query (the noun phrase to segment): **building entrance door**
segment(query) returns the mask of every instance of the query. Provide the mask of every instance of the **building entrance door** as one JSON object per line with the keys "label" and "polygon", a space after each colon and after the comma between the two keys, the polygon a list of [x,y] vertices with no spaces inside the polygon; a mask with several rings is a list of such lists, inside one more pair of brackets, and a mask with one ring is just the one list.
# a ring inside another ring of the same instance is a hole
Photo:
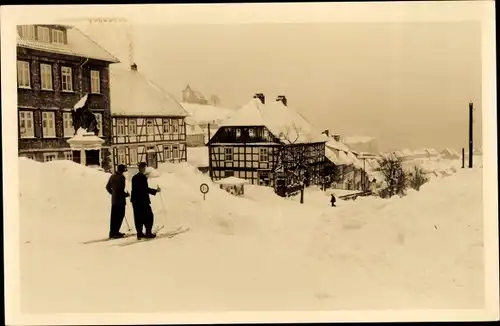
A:
{"label": "building entrance door", "polygon": [[156,169],[157,169],[158,166],[157,161],[157,154],[156,152],[152,150],[148,150],[147,153],[147,162],[148,166],[153,168]]}

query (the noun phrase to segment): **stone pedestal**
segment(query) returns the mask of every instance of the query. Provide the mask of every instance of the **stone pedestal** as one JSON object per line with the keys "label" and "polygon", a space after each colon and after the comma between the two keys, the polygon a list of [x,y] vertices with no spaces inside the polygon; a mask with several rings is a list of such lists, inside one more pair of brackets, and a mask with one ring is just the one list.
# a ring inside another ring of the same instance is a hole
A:
{"label": "stone pedestal", "polygon": [[85,166],[97,167],[101,167],[101,150],[104,140],[98,137],[92,132],[84,132],[79,130],[75,136],[71,138],[67,141],[69,144],[73,152],[73,161],[81,164]]}

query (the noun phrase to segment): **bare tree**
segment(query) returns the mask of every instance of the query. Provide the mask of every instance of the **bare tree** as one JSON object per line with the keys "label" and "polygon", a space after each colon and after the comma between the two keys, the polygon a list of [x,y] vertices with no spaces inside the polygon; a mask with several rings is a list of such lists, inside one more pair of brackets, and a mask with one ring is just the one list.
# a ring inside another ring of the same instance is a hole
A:
{"label": "bare tree", "polygon": [[418,191],[420,190],[421,186],[428,182],[430,180],[429,179],[424,170],[421,166],[415,165],[410,173],[408,173],[408,182],[410,187]]}
{"label": "bare tree", "polygon": [[287,126],[283,132],[279,134],[282,143],[278,151],[278,155],[275,156],[275,161],[273,166],[272,173],[280,172],[283,173],[288,181],[287,188],[293,192],[300,191],[301,197],[300,203],[304,203],[304,188],[310,185],[309,173],[308,169],[311,161],[311,153],[309,144],[298,142],[302,131],[299,127],[294,124],[290,126]]}
{"label": "bare tree", "polygon": [[380,165],[379,170],[382,174],[384,176],[384,180],[387,186],[381,190],[381,197],[391,197],[397,194],[400,195],[405,195],[407,186],[406,174],[403,168],[403,159],[394,155],[390,155],[385,157],[380,160]]}

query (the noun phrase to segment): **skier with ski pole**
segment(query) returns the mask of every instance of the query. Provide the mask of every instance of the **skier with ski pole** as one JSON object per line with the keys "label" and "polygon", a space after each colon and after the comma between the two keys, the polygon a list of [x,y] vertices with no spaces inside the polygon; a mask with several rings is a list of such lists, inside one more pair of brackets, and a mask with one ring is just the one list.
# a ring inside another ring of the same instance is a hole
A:
{"label": "skier with ski pole", "polygon": [[[145,238],[155,238],[156,234],[152,233],[152,229],[154,222],[154,215],[151,206],[150,195],[155,195],[162,190],[158,187],[155,189],[149,188],[147,177],[145,173],[147,165],[144,161],[138,164],[139,171],[132,179],[131,201],[133,206],[135,226],[138,240]],[[145,233],[143,233],[143,226],[145,229]]]}
{"label": "skier with ski pole", "polygon": [[120,164],[117,168],[116,172],[112,175],[110,177],[106,186],[107,192],[111,195],[112,203],[111,211],[110,224],[109,238],[114,239],[123,238],[125,234],[119,232],[125,216],[126,204],[126,198],[129,197],[129,193],[125,191],[125,185],[126,181],[123,173],[127,171],[126,165]]}

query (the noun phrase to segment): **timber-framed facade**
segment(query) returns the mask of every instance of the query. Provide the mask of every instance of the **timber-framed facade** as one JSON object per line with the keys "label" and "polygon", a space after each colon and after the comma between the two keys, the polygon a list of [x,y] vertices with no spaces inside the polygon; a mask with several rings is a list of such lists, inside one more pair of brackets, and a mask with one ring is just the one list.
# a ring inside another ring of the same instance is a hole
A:
{"label": "timber-framed facade", "polygon": [[[109,66],[118,60],[74,27],[55,25],[22,25],[17,28],[18,35],[17,42],[18,123],[18,155],[43,162],[61,159],[72,160],[72,151],[66,140],[74,136],[75,131],[72,124],[72,112],[74,104],[85,94],[89,94],[89,107],[95,115],[98,122],[99,136],[105,141],[101,152],[103,168],[108,169],[111,140],[109,86]],[[67,53],[72,44],[78,43],[93,49],[91,54],[74,51],[72,55]]]}
{"label": "timber-framed facade", "polygon": [[159,163],[173,163],[186,161],[187,157],[185,122],[183,118],[175,117],[171,117],[121,116],[113,116],[112,121],[113,137],[112,135],[114,165],[123,164],[130,166],[135,166],[141,162],[145,162],[150,166],[156,168]]}
{"label": "timber-framed facade", "polygon": [[[260,125],[254,122],[248,124],[233,124],[220,127],[214,136],[208,141],[210,173],[212,179],[217,180],[232,176],[245,179],[256,185],[271,186],[281,194],[293,192],[299,189],[302,182],[306,185],[322,185],[325,144],[326,142],[318,139],[305,142],[287,142],[269,128],[264,120]],[[286,98],[282,97],[277,99],[286,106]],[[263,95],[259,94],[258,98],[264,105]]]}
{"label": "timber-framed facade", "polygon": [[185,118],[188,114],[179,103],[141,74],[137,69],[137,65],[133,64],[129,70],[116,70],[111,73],[112,79],[112,87],[111,91],[113,104],[111,109],[112,119],[112,139],[113,167],[122,164],[131,167],[137,167],[138,162],[146,162],[150,167],[157,168],[159,163],[174,163],[187,161],[186,126]]}

